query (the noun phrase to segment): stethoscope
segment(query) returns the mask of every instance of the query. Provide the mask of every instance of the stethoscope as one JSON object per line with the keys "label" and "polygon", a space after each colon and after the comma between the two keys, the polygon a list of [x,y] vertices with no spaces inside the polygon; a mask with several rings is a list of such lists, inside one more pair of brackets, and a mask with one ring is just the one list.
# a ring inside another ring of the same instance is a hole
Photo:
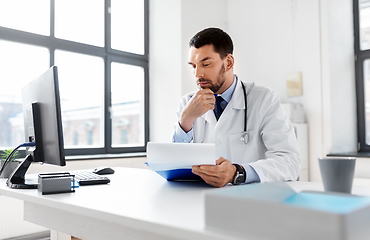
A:
{"label": "stethoscope", "polygon": [[247,144],[249,140],[249,136],[246,130],[247,130],[247,96],[245,86],[242,81],[240,81],[243,89],[244,97],[245,112],[244,115],[244,130],[241,136],[240,141],[244,142],[244,144]]}
{"label": "stethoscope", "polygon": [[[245,86],[242,81],[240,81],[242,86],[244,97],[245,112],[244,115],[244,131],[243,131],[241,136],[240,141],[244,142],[244,144],[247,144],[249,140],[249,136],[247,131],[247,95],[246,91]],[[191,95],[190,98],[192,97]]]}

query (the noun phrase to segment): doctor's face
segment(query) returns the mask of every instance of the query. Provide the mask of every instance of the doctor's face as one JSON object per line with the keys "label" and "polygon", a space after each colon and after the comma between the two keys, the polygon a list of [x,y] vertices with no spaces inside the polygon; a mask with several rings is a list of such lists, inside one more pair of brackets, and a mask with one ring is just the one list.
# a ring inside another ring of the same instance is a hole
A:
{"label": "doctor's face", "polygon": [[226,79],[225,68],[225,62],[226,56],[223,61],[218,53],[214,51],[213,45],[206,45],[199,48],[191,47],[189,53],[189,63],[193,69],[193,73],[196,79],[198,87],[202,89],[207,88],[211,90],[215,93],[221,94],[230,86],[225,86]]}

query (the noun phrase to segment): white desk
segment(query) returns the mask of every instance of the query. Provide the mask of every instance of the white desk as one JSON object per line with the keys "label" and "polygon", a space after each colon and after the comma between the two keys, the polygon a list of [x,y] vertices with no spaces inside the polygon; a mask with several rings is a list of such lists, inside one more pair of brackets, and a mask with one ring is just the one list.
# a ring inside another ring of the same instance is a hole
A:
{"label": "white desk", "polygon": [[[11,189],[5,186],[5,179],[0,179],[0,194],[19,199],[24,200],[24,219],[48,228],[87,240],[116,239],[219,239],[240,239],[222,231],[209,230],[205,227],[204,204],[204,195],[206,191],[214,191],[215,189],[203,183],[168,182],[158,175],[150,170],[127,168],[115,168],[116,173],[109,176],[112,182],[108,185],[84,186],[77,189],[75,193],[43,195],[36,190],[21,190]],[[292,182],[288,184],[295,190],[319,190],[323,188],[320,183]],[[365,187],[354,188],[354,193],[360,193],[364,195],[370,195],[370,189]],[[246,237],[250,239],[259,239],[254,237]]]}

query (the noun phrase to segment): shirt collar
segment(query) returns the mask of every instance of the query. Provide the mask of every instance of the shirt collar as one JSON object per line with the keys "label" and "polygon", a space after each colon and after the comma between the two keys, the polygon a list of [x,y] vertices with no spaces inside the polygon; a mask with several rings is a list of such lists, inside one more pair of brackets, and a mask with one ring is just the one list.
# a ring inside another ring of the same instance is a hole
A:
{"label": "shirt collar", "polygon": [[227,102],[229,102],[231,99],[234,91],[236,87],[237,77],[238,76],[234,75],[234,79],[232,85],[226,90],[221,94],[218,94],[218,96],[220,96]]}

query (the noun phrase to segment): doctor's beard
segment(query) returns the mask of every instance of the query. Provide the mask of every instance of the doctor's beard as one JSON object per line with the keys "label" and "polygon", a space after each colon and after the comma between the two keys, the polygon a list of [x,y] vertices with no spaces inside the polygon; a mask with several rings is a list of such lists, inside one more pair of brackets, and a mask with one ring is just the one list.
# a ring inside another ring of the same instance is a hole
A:
{"label": "doctor's beard", "polygon": [[216,83],[214,85],[210,79],[208,79],[202,78],[197,80],[197,84],[199,84],[201,82],[209,83],[207,84],[211,86],[202,87],[200,88],[205,89],[209,89],[214,92],[212,93],[217,93],[221,87],[222,87],[226,80],[225,73],[225,69],[224,64],[223,64],[220,69],[217,79]]}

